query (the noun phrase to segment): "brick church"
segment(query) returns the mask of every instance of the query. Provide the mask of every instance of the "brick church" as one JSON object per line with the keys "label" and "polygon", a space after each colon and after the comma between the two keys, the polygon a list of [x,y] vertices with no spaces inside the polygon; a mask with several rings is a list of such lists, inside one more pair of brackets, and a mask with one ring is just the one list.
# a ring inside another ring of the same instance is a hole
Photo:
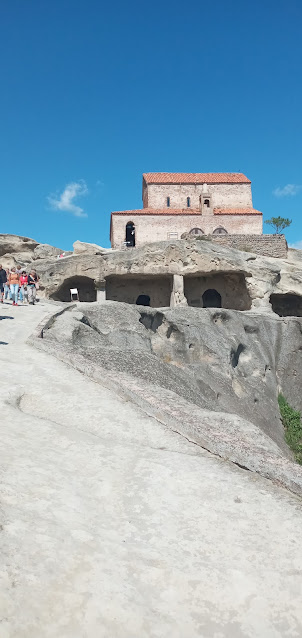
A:
{"label": "brick church", "polygon": [[143,209],[112,212],[111,217],[110,238],[113,249],[125,246],[132,247],[155,241],[177,240],[187,235],[235,234],[262,235],[262,213],[254,208],[252,202],[251,181],[241,173],[143,173]]}

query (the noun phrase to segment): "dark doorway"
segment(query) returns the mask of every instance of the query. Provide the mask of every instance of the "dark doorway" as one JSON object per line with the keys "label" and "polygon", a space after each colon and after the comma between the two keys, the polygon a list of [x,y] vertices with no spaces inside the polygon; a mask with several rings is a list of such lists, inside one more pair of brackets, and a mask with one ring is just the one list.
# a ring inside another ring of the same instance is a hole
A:
{"label": "dark doorway", "polygon": [[126,226],[126,239],[125,237],[126,245],[129,247],[135,247],[135,227],[133,222],[128,222]]}
{"label": "dark doorway", "polygon": [[136,305],[149,306],[150,306],[150,296],[148,295],[142,294],[138,296],[136,301]]}
{"label": "dark doorway", "polygon": [[202,296],[203,305],[204,309],[206,307],[220,308],[222,307],[221,300],[221,295],[214,289],[209,289],[204,292]]}
{"label": "dark doorway", "polygon": [[78,289],[79,300],[82,302],[92,302],[96,301],[96,297],[97,295],[94,280],[88,277],[84,276],[74,276],[64,280],[63,282],[50,297],[53,299],[58,301],[69,302],[71,301],[71,296],[70,289]]}
{"label": "dark doorway", "polygon": [[272,306],[272,310],[281,317],[290,316],[302,317],[302,297],[295,294],[288,294],[271,294],[270,298],[270,302]]}

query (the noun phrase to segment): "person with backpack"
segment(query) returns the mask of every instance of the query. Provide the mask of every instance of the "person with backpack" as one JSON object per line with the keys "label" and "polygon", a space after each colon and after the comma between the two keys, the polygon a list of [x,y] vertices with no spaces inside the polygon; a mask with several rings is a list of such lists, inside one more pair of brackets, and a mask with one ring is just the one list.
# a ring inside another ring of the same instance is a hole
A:
{"label": "person with backpack", "polygon": [[9,275],[9,282],[11,294],[12,302],[13,300],[13,305],[16,306],[18,305],[18,299],[19,283],[20,279],[19,275],[16,271],[16,267],[13,267]]}
{"label": "person with backpack", "polygon": [[28,276],[27,282],[28,300],[29,304],[33,305],[35,304],[37,288],[38,288],[38,284],[39,278],[35,270],[31,270]]}
{"label": "person with backpack", "polygon": [[2,268],[2,265],[0,265],[0,302],[3,303],[4,287],[7,281],[7,278],[5,269]]}

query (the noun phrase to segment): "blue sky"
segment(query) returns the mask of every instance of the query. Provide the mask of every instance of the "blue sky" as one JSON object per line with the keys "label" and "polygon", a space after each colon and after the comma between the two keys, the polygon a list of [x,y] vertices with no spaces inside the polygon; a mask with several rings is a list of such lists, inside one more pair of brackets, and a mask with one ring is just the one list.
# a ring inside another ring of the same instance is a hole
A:
{"label": "blue sky", "polygon": [[302,45],[301,40],[302,0],[201,1],[154,0],[150,3],[134,1],[66,0],[9,0],[0,4],[1,93],[0,116],[0,232],[31,236],[39,241],[70,249],[76,238],[109,246],[110,211],[141,207],[141,176],[143,172],[244,172],[252,181],[254,207],[264,211],[264,219],[279,215],[292,218],[293,222],[286,234],[290,243],[302,241],[301,82]]}

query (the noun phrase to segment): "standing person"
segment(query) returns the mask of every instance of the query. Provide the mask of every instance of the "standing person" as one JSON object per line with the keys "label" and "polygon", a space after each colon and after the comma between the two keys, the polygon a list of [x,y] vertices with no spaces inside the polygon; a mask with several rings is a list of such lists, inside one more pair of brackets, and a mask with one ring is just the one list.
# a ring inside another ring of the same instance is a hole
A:
{"label": "standing person", "polygon": [[25,292],[28,280],[28,277],[25,270],[22,270],[22,272],[20,276],[20,281],[19,298],[21,303],[23,303],[25,294]]}
{"label": "standing person", "polygon": [[28,303],[34,305],[36,298],[36,293],[38,285],[39,278],[35,270],[31,270],[28,276],[27,285],[28,297]]}
{"label": "standing person", "polygon": [[9,283],[8,279],[9,280],[10,271],[8,268],[6,271],[6,282],[4,285],[4,296],[5,300],[7,299],[11,299],[11,296]]}
{"label": "standing person", "polygon": [[22,272],[22,268],[20,264],[17,264],[16,269],[17,274],[20,276]]}
{"label": "standing person", "polygon": [[20,277],[18,273],[17,274],[16,269],[14,266],[11,270],[9,277],[9,282],[12,300],[13,300],[13,305],[16,306],[18,305],[18,297],[19,283]]}
{"label": "standing person", "polygon": [[3,303],[3,301],[4,287],[7,281],[7,277],[6,272],[2,267],[1,263],[0,265],[0,302]]}

